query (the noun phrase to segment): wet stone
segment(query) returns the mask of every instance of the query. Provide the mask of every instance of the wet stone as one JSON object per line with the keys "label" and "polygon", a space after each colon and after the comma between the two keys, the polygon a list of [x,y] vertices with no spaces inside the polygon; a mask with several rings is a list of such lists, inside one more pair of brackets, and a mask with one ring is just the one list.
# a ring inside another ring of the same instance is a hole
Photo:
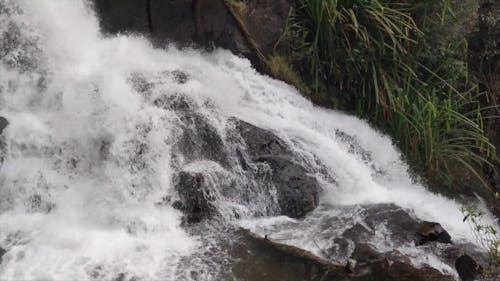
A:
{"label": "wet stone", "polygon": [[198,114],[192,113],[184,113],[180,117],[183,127],[183,132],[177,144],[178,149],[188,163],[198,160],[210,160],[218,163],[224,167],[229,167],[229,162],[227,152],[226,152],[224,143],[217,131],[209,122],[206,118]]}
{"label": "wet stone", "polygon": [[416,237],[417,241],[416,242],[417,245],[422,245],[428,242],[432,242],[434,241],[442,243],[451,243],[451,237],[447,231],[438,223],[423,221],[418,227],[416,233]]}
{"label": "wet stone", "polygon": [[210,217],[216,213],[216,208],[214,204],[215,197],[211,196],[209,188],[206,183],[204,176],[200,173],[191,173],[182,171],[174,177],[175,188],[179,194],[180,200],[173,203],[173,207],[182,211],[185,213],[185,222],[189,224],[199,222],[202,220]]}
{"label": "wet stone", "polygon": [[474,281],[482,272],[482,267],[476,263],[476,262],[473,258],[468,255],[462,255],[457,259],[455,263],[455,267],[462,281]]}

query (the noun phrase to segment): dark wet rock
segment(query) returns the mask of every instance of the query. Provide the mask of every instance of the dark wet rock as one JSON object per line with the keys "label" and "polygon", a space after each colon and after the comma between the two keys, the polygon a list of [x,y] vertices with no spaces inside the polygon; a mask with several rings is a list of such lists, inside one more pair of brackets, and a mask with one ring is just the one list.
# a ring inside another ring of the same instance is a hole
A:
{"label": "dark wet rock", "polygon": [[0,247],[0,264],[2,263],[2,259],[4,255],[5,255],[7,251],[4,249]]}
{"label": "dark wet rock", "polygon": [[260,157],[257,161],[266,163],[272,168],[272,180],[277,189],[279,204],[283,215],[286,215],[293,218],[300,218],[317,207],[319,199],[319,195],[321,188],[315,177],[309,175],[305,168],[285,157],[274,156]]}
{"label": "dark wet rock", "polygon": [[216,208],[213,204],[215,199],[211,192],[209,187],[203,174],[186,172],[182,171],[174,178],[174,185],[179,195],[180,200],[173,203],[174,208],[181,210],[185,213],[185,222],[190,223],[196,223],[211,216],[216,213]]}
{"label": "dark wet rock", "polygon": [[384,256],[372,249],[367,245],[358,248],[354,255],[357,262],[351,273],[346,271],[346,265],[321,258],[305,250],[292,246],[282,244],[256,235],[245,230],[238,232],[239,238],[236,242],[231,244],[230,255],[235,261],[232,271],[238,280],[256,281],[265,280],[274,280],[301,281],[305,280],[316,281],[337,281],[341,280],[350,281],[451,281],[455,279],[451,276],[444,275],[437,270],[429,267],[417,268],[412,265],[393,258]]}
{"label": "dark wet rock", "polygon": [[109,33],[118,33],[122,32],[139,33],[148,33],[149,31],[147,2],[151,0],[120,0],[119,3],[113,0],[97,0],[93,1],[95,9],[100,20],[100,24],[103,31]]}
{"label": "dark wet rock", "polygon": [[349,280],[393,281],[436,281],[455,280],[452,276],[445,275],[433,268],[425,266],[421,268],[417,268],[410,263],[412,262],[397,251],[393,251],[388,253],[379,253],[370,246],[366,244],[358,244],[352,256],[358,263],[352,279]]}
{"label": "dark wet rock", "polygon": [[4,130],[9,124],[8,120],[4,117],[1,117],[0,115],[0,134],[2,134]]}
{"label": "dark wet rock", "polygon": [[[244,177],[246,183],[244,187],[229,179],[226,183],[224,178],[209,178],[218,181],[220,195],[231,201],[250,206],[254,205],[258,199],[255,194],[269,198],[276,197],[278,204],[265,205],[259,210],[254,210],[255,215],[274,215],[281,214],[296,218],[300,218],[316,208],[321,188],[317,180],[305,167],[301,165],[295,154],[274,133],[233,118],[228,134],[233,138],[226,140],[231,143],[244,141],[245,145],[234,149],[231,155],[235,155],[235,161],[230,164],[229,155],[224,142],[214,127],[209,124],[206,118],[189,110],[179,110],[178,114],[182,123],[183,131],[176,145],[178,156],[173,155],[175,163],[181,170],[184,165],[201,160],[208,160],[219,164],[223,169],[238,173],[239,177]],[[184,172],[179,175],[179,183],[176,188],[182,195],[181,202],[173,203],[177,208],[185,211],[189,222],[196,222],[212,216],[216,208],[211,201],[213,198],[207,196],[210,188],[206,186],[205,175],[201,173],[189,174]],[[235,218],[239,215],[235,210]]]}
{"label": "dark wet rock", "polygon": [[417,229],[416,234],[416,240],[417,238],[416,245],[422,245],[428,242],[436,241],[442,243],[451,243],[451,237],[447,231],[438,223],[425,221],[420,224]]}
{"label": "dark wet rock", "polygon": [[482,267],[476,263],[476,262],[473,258],[468,255],[462,255],[457,259],[455,263],[455,267],[462,281],[474,281],[482,272]]}
{"label": "dark wet rock", "polygon": [[342,233],[342,237],[357,243],[364,243],[370,239],[375,235],[377,230],[381,231],[385,231],[386,239],[388,243],[397,244],[402,244],[414,241],[414,234],[417,228],[419,221],[415,218],[411,216],[403,209],[393,204],[377,204],[375,205],[365,206],[364,205],[360,215],[363,216],[363,224],[357,222],[348,228]]}
{"label": "dark wet rock", "polygon": [[[299,162],[296,155],[286,146],[285,142],[270,131],[255,126],[241,120],[233,119],[234,126],[245,143],[246,147],[245,153],[248,159],[255,163],[266,163],[271,169],[271,180],[278,192],[278,199],[281,210],[281,214],[296,218],[302,217],[309,212],[315,209],[318,204],[318,199],[321,188],[316,178],[310,175],[308,170],[303,166]],[[244,163],[243,168],[248,166],[244,156],[240,155],[240,162]]]}
{"label": "dark wet rock", "polygon": [[345,272],[344,265],[335,263],[318,257],[307,251],[295,247],[277,243],[254,234],[246,230],[240,230],[236,241],[230,245],[230,252],[231,258],[236,262],[232,265],[232,271],[237,280],[255,281],[270,280],[278,280],[297,281],[312,280],[316,281],[323,280],[343,280],[348,275]]}
{"label": "dark wet rock", "polygon": [[106,33],[141,33],[151,38],[156,45],[163,46],[167,43],[175,43],[179,46],[187,46],[196,45],[208,48],[215,46],[230,50],[235,53],[244,55],[252,61],[255,66],[263,69],[267,58],[275,52],[287,51],[288,49],[281,39],[284,33],[290,9],[294,6],[294,1],[288,0],[252,0],[242,2],[244,9],[234,9],[224,0],[172,0],[168,1],[156,0],[125,0],[117,2],[113,0],[93,0],[101,27]]}
{"label": "dark wet rock", "polygon": [[273,156],[291,156],[292,152],[288,148],[282,140],[269,130],[263,129],[244,121],[233,118],[231,121],[242,138],[245,142],[246,146],[246,151],[252,160],[256,160],[263,157],[272,155]]}
{"label": "dark wet rock", "polygon": [[182,123],[183,132],[177,144],[178,149],[188,163],[197,160],[210,160],[216,162],[225,167],[229,167],[229,162],[224,143],[217,131],[209,122],[206,118],[196,113],[187,112],[180,114],[180,119]]}

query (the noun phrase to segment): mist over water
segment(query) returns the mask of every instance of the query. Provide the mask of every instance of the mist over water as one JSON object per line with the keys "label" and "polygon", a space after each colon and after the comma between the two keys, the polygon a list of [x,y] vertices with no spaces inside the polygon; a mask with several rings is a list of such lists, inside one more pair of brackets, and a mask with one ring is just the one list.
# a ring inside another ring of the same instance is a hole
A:
{"label": "mist over water", "polygon": [[[254,206],[222,197],[217,201],[224,223],[245,226],[262,233],[294,237],[289,243],[317,252],[304,233],[315,234],[315,221],[330,217],[346,217],[345,222],[363,219],[355,213],[358,204],[394,203],[420,219],[440,222],[456,241],[475,241],[462,215],[459,203],[427,191],[422,185],[412,182],[399,152],[388,137],[371,128],[366,122],[339,112],[315,107],[291,86],[257,73],[247,60],[223,50],[207,53],[194,50],[154,49],[143,37],[122,35],[106,38],[100,34],[98,22],[91,8],[83,1],[16,1],[0,0],[0,116],[6,117],[10,123],[3,133],[7,149],[0,172],[0,246],[8,250],[0,267],[0,280],[90,280],[111,279],[123,273],[141,280],[182,280],[191,278],[184,274],[192,266],[201,266],[191,261],[210,244],[210,235],[181,228],[181,213],[169,204],[157,204],[166,198],[178,198],[173,186],[173,176],[178,170],[206,171],[213,176],[215,186],[221,179],[234,178],[238,188],[244,189],[237,173],[210,161],[187,162],[173,157],[175,146],[181,135],[182,120],[175,111],[155,106],[153,100],[163,95],[182,95],[192,101],[196,111],[208,120],[221,136],[226,136],[231,116],[273,132],[286,142],[322,183],[321,207],[302,221],[281,217],[254,217],[264,207],[272,210],[277,206],[272,197],[256,196]],[[182,72],[188,78],[182,84],[176,80],[175,72]],[[240,145],[224,139],[227,147]],[[375,244],[383,248],[383,235]],[[208,275],[201,280],[215,280]]]}

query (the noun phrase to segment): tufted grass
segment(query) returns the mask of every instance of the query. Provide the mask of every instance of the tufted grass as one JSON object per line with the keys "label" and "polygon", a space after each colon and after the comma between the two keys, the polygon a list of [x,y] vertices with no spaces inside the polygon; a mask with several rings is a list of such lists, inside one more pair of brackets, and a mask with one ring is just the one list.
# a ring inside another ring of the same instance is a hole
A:
{"label": "tufted grass", "polygon": [[489,108],[481,101],[487,98],[470,79],[467,66],[462,59],[466,46],[457,33],[461,29],[452,10],[453,4],[450,0],[433,1],[425,0],[386,1],[378,0],[298,0],[299,6],[292,20],[288,35],[295,49],[294,58],[309,82],[311,96],[324,96],[332,106],[353,112],[391,134],[417,173],[443,188],[456,189],[464,180],[477,182],[477,189],[489,187],[484,175],[485,170],[496,172],[493,162],[497,162],[495,148],[484,134],[484,121],[499,116],[488,116]]}

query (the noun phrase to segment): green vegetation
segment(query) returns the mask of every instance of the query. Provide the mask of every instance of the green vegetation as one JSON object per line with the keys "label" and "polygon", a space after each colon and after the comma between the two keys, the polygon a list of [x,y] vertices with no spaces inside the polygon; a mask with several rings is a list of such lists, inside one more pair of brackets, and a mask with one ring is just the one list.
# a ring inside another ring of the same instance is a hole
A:
{"label": "green vegetation", "polygon": [[267,64],[273,76],[294,86],[304,94],[309,96],[310,92],[308,87],[299,74],[293,68],[290,62],[288,62],[286,58],[282,56],[277,55],[273,55],[268,59]]}
{"label": "green vegetation", "polygon": [[239,14],[244,14],[247,10],[247,6],[245,2],[240,0],[225,0],[229,5],[232,9],[233,9]]}
{"label": "green vegetation", "polygon": [[[488,264],[483,265],[483,275],[494,280],[498,280],[494,278],[500,277],[500,232],[491,225],[484,223],[483,219],[484,213],[473,208],[463,208],[462,211],[464,215],[464,222],[467,221],[476,239],[484,250],[489,253],[489,260]],[[498,192],[495,199],[500,200]]]}
{"label": "green vegetation", "polygon": [[[489,187],[482,173],[486,170],[494,171],[495,148],[484,134],[484,121],[495,116],[488,116],[487,95],[480,91],[476,83],[471,79],[465,59],[467,48],[464,31],[469,28],[467,20],[462,20],[475,6],[474,1],[466,1],[456,10],[451,0],[407,0],[395,1],[373,0],[298,0],[299,4],[287,32],[289,40],[294,49],[291,56],[298,70],[308,83],[312,99],[317,102],[355,113],[393,136],[417,173],[424,176],[435,186],[457,189],[462,182],[477,182],[476,186]],[[464,13],[460,17],[454,13]]]}

